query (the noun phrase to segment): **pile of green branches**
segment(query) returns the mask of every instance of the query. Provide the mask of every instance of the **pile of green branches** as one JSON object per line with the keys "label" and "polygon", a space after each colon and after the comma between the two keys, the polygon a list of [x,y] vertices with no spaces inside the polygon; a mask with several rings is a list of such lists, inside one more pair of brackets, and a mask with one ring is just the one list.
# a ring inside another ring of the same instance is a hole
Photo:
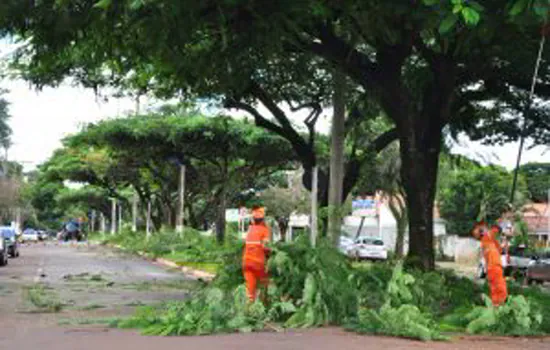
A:
{"label": "pile of green branches", "polygon": [[[217,278],[187,300],[140,308],[135,316],[119,323],[121,327],[141,328],[146,334],[165,335],[196,335],[226,332],[238,332],[262,330],[267,327],[284,328],[312,327],[330,325],[345,325],[348,329],[364,333],[384,334],[424,340],[438,340],[447,339],[443,332],[484,332],[515,335],[532,334],[525,330],[529,327],[537,330],[543,319],[533,312],[534,306],[523,299],[511,298],[509,304],[497,310],[483,306],[479,297],[484,289],[471,280],[457,276],[450,271],[436,271],[427,273],[415,270],[405,270],[402,263],[379,263],[355,267],[335,249],[323,243],[313,249],[306,241],[274,244],[268,263],[270,283],[266,305],[258,302],[251,304],[247,301],[241,267],[242,244],[234,244],[220,254],[221,263]],[[519,325],[512,327],[503,324],[513,319]],[[550,297],[537,294],[543,300],[550,301]],[[495,322],[483,322],[491,317]]]}

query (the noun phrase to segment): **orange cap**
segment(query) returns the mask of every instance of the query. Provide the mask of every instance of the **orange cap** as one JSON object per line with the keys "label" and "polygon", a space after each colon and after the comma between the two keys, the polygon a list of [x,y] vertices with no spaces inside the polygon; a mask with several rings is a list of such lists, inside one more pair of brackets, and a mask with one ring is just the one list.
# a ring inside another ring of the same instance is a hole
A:
{"label": "orange cap", "polygon": [[258,207],[260,208],[254,208],[252,211],[252,217],[255,219],[263,219],[265,216],[265,209],[262,207]]}

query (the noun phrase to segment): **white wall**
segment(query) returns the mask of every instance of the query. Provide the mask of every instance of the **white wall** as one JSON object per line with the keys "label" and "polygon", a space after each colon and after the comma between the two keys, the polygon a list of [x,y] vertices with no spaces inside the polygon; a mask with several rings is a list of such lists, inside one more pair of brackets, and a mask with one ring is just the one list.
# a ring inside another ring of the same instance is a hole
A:
{"label": "white wall", "polygon": [[464,263],[468,263],[475,262],[479,260],[480,252],[480,243],[476,239],[468,237],[461,237],[454,235],[450,235],[446,236],[443,236],[439,238],[442,246],[442,250],[445,256],[454,258],[456,262]]}

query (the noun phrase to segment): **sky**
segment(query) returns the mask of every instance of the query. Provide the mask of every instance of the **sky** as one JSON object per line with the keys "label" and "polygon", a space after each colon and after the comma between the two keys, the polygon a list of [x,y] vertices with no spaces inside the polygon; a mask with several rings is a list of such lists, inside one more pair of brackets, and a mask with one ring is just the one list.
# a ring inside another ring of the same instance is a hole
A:
{"label": "sky", "polygon": [[[61,140],[67,135],[77,132],[82,125],[108,118],[113,118],[124,115],[135,108],[135,102],[127,98],[117,99],[113,98],[106,101],[98,99],[92,90],[71,85],[67,83],[55,88],[48,88],[38,91],[22,80],[2,80],[0,84],[0,88],[9,90],[5,97],[10,103],[10,113],[12,117],[9,123],[13,131],[12,139],[13,145],[9,151],[9,159],[23,163],[26,170],[30,170],[47,160],[57,148],[61,147]],[[492,163],[511,169],[515,166],[518,149],[518,142],[507,144],[503,146],[484,146],[477,142],[470,141],[464,136],[452,147],[452,152],[468,156],[485,164]],[[550,161],[550,147],[536,147],[532,149],[527,149],[531,144],[527,141],[522,163],[537,161]],[[317,132],[329,133],[331,110],[326,110],[317,125]],[[283,107],[291,116],[298,126],[308,112],[292,113]],[[0,41],[0,58],[13,47],[8,43]],[[145,108],[153,102],[143,102]],[[231,116],[243,113],[231,112]],[[261,113],[266,109],[260,108]]]}

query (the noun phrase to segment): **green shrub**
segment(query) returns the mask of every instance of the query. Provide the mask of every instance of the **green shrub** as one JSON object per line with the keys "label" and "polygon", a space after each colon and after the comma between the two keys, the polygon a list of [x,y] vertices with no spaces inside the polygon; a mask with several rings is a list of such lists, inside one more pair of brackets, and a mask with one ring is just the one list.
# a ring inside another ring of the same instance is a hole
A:
{"label": "green shrub", "polygon": [[414,276],[404,272],[402,263],[400,262],[394,267],[391,278],[387,284],[384,303],[379,310],[368,308],[361,309],[357,323],[351,325],[351,329],[363,333],[383,334],[425,340],[441,340],[446,339],[440,332],[431,315],[423,312],[416,305],[412,304],[415,298],[412,286],[416,281]]}
{"label": "green shrub", "polygon": [[232,293],[226,293],[217,288],[209,288],[195,295],[189,300],[181,302],[171,302],[164,304],[160,307],[143,307],[139,309],[134,317],[117,323],[120,328],[141,328],[144,335],[199,335],[237,331],[245,332],[262,329],[268,317],[265,307],[259,302],[247,306],[247,298],[245,289],[242,285]]}
{"label": "green shrub", "polygon": [[543,320],[542,314],[534,309],[529,301],[523,295],[517,296],[510,296],[505,304],[498,307],[493,307],[491,300],[485,295],[486,306],[474,308],[466,317],[469,322],[466,328],[467,332],[474,334],[486,333],[504,335],[521,336],[538,334]]}
{"label": "green shrub", "polygon": [[537,286],[529,287],[523,287],[514,283],[511,283],[508,288],[510,295],[522,295],[528,300],[530,304],[532,309],[540,313],[542,317],[544,322],[540,326],[540,331],[546,334],[550,334],[550,295],[547,290],[545,290]]}
{"label": "green shrub", "polygon": [[[291,328],[327,325],[346,325],[359,332],[393,335],[424,340],[444,339],[442,331],[466,331],[516,335],[529,334],[527,327],[550,333],[550,325],[540,323],[534,309],[539,310],[545,320],[550,313],[550,296],[537,288],[522,289],[514,284],[509,288],[512,294],[524,293],[529,301],[511,298],[510,304],[487,316],[485,308],[480,308],[482,288],[469,279],[460,277],[450,271],[423,272],[416,270],[405,270],[401,262],[353,265],[335,249],[322,242],[314,250],[304,238],[292,243],[274,243],[268,263],[270,276],[269,301],[265,307],[258,303],[248,306],[243,286],[242,261],[243,241],[229,240],[225,245],[218,245],[213,238],[205,237],[196,232],[182,236],[168,232],[158,234],[145,243],[139,235],[120,234],[111,238],[130,248],[156,252],[171,250],[166,256],[185,264],[215,264],[219,266],[215,280],[197,293],[189,301],[168,303],[156,308],[149,307],[141,308],[132,319],[121,322],[119,326],[142,328],[146,334],[203,334],[240,331],[253,331],[275,322]],[[492,315],[496,318],[494,323],[484,322]]]}
{"label": "green shrub", "polygon": [[358,305],[358,295],[353,283],[353,271],[348,261],[336,250],[321,243],[318,248],[313,249],[307,244],[279,244],[275,250],[273,258],[269,262],[269,270],[272,276],[273,283],[280,299],[288,300],[294,303],[297,309],[293,316],[285,323],[289,327],[303,327],[333,324],[341,324],[347,320],[356,317]]}

